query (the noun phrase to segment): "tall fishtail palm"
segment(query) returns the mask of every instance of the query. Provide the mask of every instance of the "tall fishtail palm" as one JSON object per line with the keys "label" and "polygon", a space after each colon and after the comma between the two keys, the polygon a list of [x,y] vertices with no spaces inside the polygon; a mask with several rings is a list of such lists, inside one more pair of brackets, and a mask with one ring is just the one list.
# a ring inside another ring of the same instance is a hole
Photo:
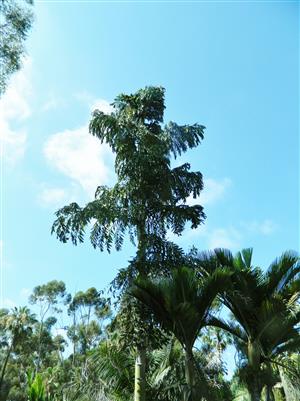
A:
{"label": "tall fishtail palm", "polygon": [[[205,216],[201,205],[189,205],[185,203],[189,196],[198,197],[203,187],[201,172],[191,172],[189,162],[171,169],[171,159],[199,145],[204,136],[204,126],[198,124],[188,125],[179,125],[173,122],[163,125],[165,104],[164,103],[164,89],[160,87],[147,87],[130,95],[120,94],[113,104],[113,111],[109,115],[97,110],[93,114],[89,129],[91,134],[109,145],[115,156],[115,171],[117,178],[116,184],[111,188],[102,185],[97,188],[94,199],[83,208],[74,202],[56,212],[57,218],[53,225],[52,230],[62,242],[72,241],[74,245],[84,241],[85,229],[91,227],[90,239],[93,246],[102,250],[106,247],[109,252],[114,244],[117,250],[121,248],[126,232],[137,246],[136,265],[138,275],[147,277],[147,253],[155,246],[165,240],[168,229],[179,235],[183,230],[186,223],[190,223],[193,229],[203,222]],[[145,401],[145,365],[146,347],[142,337],[137,345],[135,401]]]}

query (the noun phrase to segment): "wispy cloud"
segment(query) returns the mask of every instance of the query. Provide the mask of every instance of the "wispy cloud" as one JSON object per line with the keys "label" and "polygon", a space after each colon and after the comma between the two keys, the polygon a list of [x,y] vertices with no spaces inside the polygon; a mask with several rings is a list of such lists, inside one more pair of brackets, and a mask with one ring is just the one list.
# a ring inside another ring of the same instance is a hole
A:
{"label": "wispy cloud", "polygon": [[78,101],[84,104],[92,111],[96,109],[98,109],[102,111],[107,114],[109,114],[113,111],[113,107],[111,106],[111,102],[108,101],[103,99],[94,99],[96,98],[89,93],[84,91],[82,92],[76,93],[74,96]]}
{"label": "wispy cloud", "polygon": [[224,198],[225,195],[228,188],[232,185],[232,181],[228,178],[224,178],[220,180],[217,180],[212,178],[204,179],[204,188],[199,197],[195,199],[191,196],[188,198],[187,202],[191,205],[196,204],[200,204],[204,206],[210,205],[216,203]]}
{"label": "wispy cloud", "polygon": [[[98,185],[107,184],[113,177],[111,166],[113,158],[110,148],[105,144],[101,144],[99,140],[88,133],[88,125],[87,124],[75,129],[69,129],[53,134],[47,141],[44,147],[44,154],[50,165],[51,165],[80,186],[89,196],[93,195]],[[96,107],[106,113],[112,112],[112,108],[106,100],[98,100],[93,102],[93,109]],[[53,197],[63,196],[62,192],[57,191],[52,193]]]}
{"label": "wispy cloud", "polygon": [[67,192],[66,189],[62,188],[56,188],[52,187],[54,188],[44,188],[39,195],[38,199],[42,205],[55,205],[61,203],[66,200],[67,196]]}
{"label": "wispy cloud", "polygon": [[16,303],[12,300],[9,298],[4,298],[3,301],[2,307],[7,309],[11,309],[15,307],[16,307]]}
{"label": "wispy cloud", "polygon": [[21,299],[22,298],[27,300],[31,294],[33,292],[28,288],[22,288],[20,292]]}
{"label": "wispy cloud", "polygon": [[[209,223],[194,230],[189,229],[184,232],[183,236],[179,238],[179,243],[189,243],[193,241],[197,242],[201,241],[201,245],[210,249],[219,248],[228,248],[234,251],[236,251],[242,247],[248,246],[249,241],[253,241],[253,237],[259,238],[271,235],[275,232],[278,227],[276,223],[268,219],[266,219],[261,221],[239,222],[233,225],[217,227],[211,227]],[[171,234],[170,239],[177,241]]]}
{"label": "wispy cloud", "polygon": [[46,112],[60,108],[62,108],[66,107],[67,104],[65,100],[60,97],[53,94],[52,93],[46,101],[45,101],[41,107],[41,111]]}
{"label": "wispy cloud", "polygon": [[101,111],[106,114],[111,114],[113,110],[113,108],[109,102],[105,100],[101,99],[97,99],[92,102],[90,107],[91,111],[95,111],[93,110],[97,109]]}
{"label": "wispy cloud", "polygon": [[233,227],[228,227],[230,228],[217,228],[208,233],[208,247],[209,249],[220,248],[227,248],[235,250],[239,248],[240,245],[241,235],[240,231]]}
{"label": "wispy cloud", "polygon": [[276,223],[275,223],[270,219],[266,219],[260,222],[258,221],[244,222],[242,223],[243,227],[249,231],[250,232],[256,234],[261,234],[266,236],[270,235],[274,233],[278,227]]}
{"label": "wispy cloud", "polygon": [[38,195],[37,199],[39,204],[44,207],[60,207],[65,204],[77,201],[82,197],[82,190],[78,184],[74,182],[67,186],[63,187],[58,187],[50,186],[46,184],[41,185],[41,189]]}
{"label": "wispy cloud", "polygon": [[0,137],[3,144],[4,159],[12,164],[23,156],[26,148],[27,131],[24,126],[24,122],[31,114],[31,108],[29,103],[32,93],[32,87],[30,82],[31,68],[32,64],[31,59],[27,58],[24,62],[23,68],[13,76],[6,91],[0,100]]}

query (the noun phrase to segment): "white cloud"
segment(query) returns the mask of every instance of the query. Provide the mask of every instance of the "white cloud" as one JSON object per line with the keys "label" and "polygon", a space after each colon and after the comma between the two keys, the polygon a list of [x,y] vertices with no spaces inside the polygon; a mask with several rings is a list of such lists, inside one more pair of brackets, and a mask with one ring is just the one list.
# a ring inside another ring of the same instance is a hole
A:
{"label": "white cloud", "polygon": [[[24,61],[22,69],[13,76],[8,87],[0,100],[0,136],[3,146],[3,155],[6,161],[13,163],[24,155],[26,144],[27,132],[24,126],[24,122],[31,114],[31,109],[29,103],[30,96],[32,95],[32,88],[30,82],[30,76],[32,63],[30,59],[28,58]],[[15,127],[17,123],[18,128]]]}
{"label": "white cloud", "polygon": [[29,288],[22,288],[20,292],[20,296],[23,298],[28,299],[32,292],[31,291]]}
{"label": "white cloud", "polygon": [[91,111],[92,112],[96,109],[98,109],[102,111],[107,114],[109,114],[114,110],[112,105],[111,104],[111,103],[106,100],[102,99],[96,99],[89,93],[85,91],[75,94],[74,96],[77,100],[84,103]]}
{"label": "white cloud", "polygon": [[265,235],[265,236],[270,235],[277,229],[277,225],[271,220],[270,219],[266,219],[261,222],[255,221],[253,221],[249,223],[242,223],[242,225],[250,231],[250,232]]}
{"label": "white cloud", "polygon": [[16,307],[16,303],[12,300],[8,298],[4,298],[3,300],[2,307],[3,308],[11,309],[15,307]]}
{"label": "white cloud", "polygon": [[38,203],[45,207],[60,207],[65,204],[73,202],[78,202],[82,194],[82,190],[79,185],[80,184],[72,183],[64,188],[60,187],[51,187],[47,185],[43,184],[40,192],[38,195]]}
{"label": "white cloud", "polygon": [[44,188],[40,195],[40,199],[42,203],[49,204],[55,204],[65,199],[66,195],[66,190],[62,188]]}
{"label": "white cloud", "polygon": [[234,251],[245,245],[254,235],[259,238],[262,236],[267,236],[272,234],[278,227],[272,220],[266,219],[260,222],[256,221],[248,222],[240,222],[233,226],[212,228],[208,225],[202,226],[194,230],[187,230],[182,237],[181,242],[193,240],[195,238],[201,238],[207,245],[208,249],[221,248],[228,248],[234,250]]}
{"label": "white cloud", "polygon": [[[46,143],[44,149],[45,156],[48,162],[57,169],[74,182],[79,184],[83,190],[90,195],[93,195],[98,185],[102,185],[108,183],[112,178],[112,172],[110,167],[113,159],[111,149],[105,144],[101,144],[99,140],[89,134],[87,125],[74,129],[68,129],[57,133],[51,136]],[[101,100],[94,102],[94,107],[96,106],[104,112],[112,112],[108,102]],[[57,192],[52,196],[62,196],[62,192]]]}
{"label": "white cloud", "polygon": [[47,101],[42,105],[41,110],[41,111],[46,112],[48,111],[66,107],[66,103],[63,99],[51,94]]}
{"label": "white cloud", "polygon": [[88,105],[88,106],[90,109],[93,103],[94,103],[95,99],[89,92],[85,91],[80,91],[82,92],[75,93],[74,96],[76,100],[85,104]]}
{"label": "white cloud", "polygon": [[225,194],[227,189],[231,186],[232,182],[229,178],[224,178],[220,181],[210,178],[206,178],[208,179],[204,179],[204,188],[199,197],[195,199],[191,196],[186,201],[191,205],[200,203],[201,205],[206,206],[215,203],[223,198]]}
{"label": "white cloud", "polygon": [[111,114],[113,111],[114,110],[110,103],[108,101],[101,99],[95,100],[97,101],[92,102],[91,107],[91,111],[93,111],[96,109],[97,109],[101,111],[106,114]]}
{"label": "white cloud", "polygon": [[228,228],[219,228],[212,230],[209,234],[208,243],[208,247],[211,249],[218,248],[222,248],[237,249],[240,245],[241,234],[238,230],[232,227]]}
{"label": "white cloud", "polygon": [[98,185],[107,183],[109,179],[110,173],[108,166],[105,161],[110,151],[107,145],[100,144],[99,140],[89,135],[86,127],[82,127],[74,130],[67,130],[53,135],[47,142],[44,150],[47,160],[60,171],[68,177],[79,183],[84,190],[89,194],[93,193]]}

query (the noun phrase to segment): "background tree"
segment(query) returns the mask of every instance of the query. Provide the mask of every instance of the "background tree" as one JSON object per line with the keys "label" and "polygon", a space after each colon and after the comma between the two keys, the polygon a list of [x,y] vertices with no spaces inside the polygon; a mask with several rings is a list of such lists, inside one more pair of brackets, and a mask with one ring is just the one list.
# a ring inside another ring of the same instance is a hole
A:
{"label": "background tree", "polygon": [[[131,95],[119,95],[113,104],[114,111],[109,115],[97,110],[94,112],[90,125],[90,133],[109,145],[115,154],[115,171],[117,175],[117,182],[111,189],[100,185],[96,191],[94,200],[82,208],[75,202],[59,210],[52,229],[63,243],[71,240],[75,245],[84,240],[85,227],[92,225],[90,239],[93,246],[102,250],[106,247],[109,252],[114,242],[117,250],[121,248],[126,231],[133,242],[137,241],[136,270],[138,275],[145,276],[149,273],[147,267],[147,254],[166,238],[167,230],[180,234],[188,221],[194,229],[204,220],[203,208],[199,205],[190,206],[185,203],[190,194],[196,199],[203,187],[201,172],[190,172],[190,165],[186,163],[178,167],[171,168],[171,158],[181,154],[190,148],[196,147],[203,138],[204,127],[198,124],[180,126],[173,122],[162,127],[164,112],[164,89],[159,87],[147,87]],[[142,340],[137,345],[138,351],[136,363],[137,374],[135,400],[144,400],[145,388],[144,372],[145,368],[145,346]]]}
{"label": "background tree", "polygon": [[11,356],[12,356],[18,345],[26,340],[26,338],[32,334],[32,326],[35,321],[35,317],[30,311],[27,307],[22,307],[18,308],[14,308],[11,313],[3,311],[1,313],[0,323],[1,327],[5,332],[6,340],[4,357],[1,365],[0,376],[0,392],[2,392],[4,384],[5,375],[9,360]]}
{"label": "background tree", "polygon": [[70,300],[70,295],[66,291],[66,287],[64,282],[55,280],[53,280],[45,284],[37,286],[34,288],[33,292],[29,298],[29,303],[39,306],[39,313],[40,317],[39,322],[39,326],[37,338],[38,349],[37,350],[37,355],[36,370],[38,371],[40,367],[43,349],[45,348],[45,340],[49,339],[49,330],[52,326],[56,324],[57,320],[54,316],[48,316],[48,319],[46,320],[47,315],[51,312],[55,314],[61,313],[61,309],[58,305],[61,303],[67,304]]}
{"label": "background tree", "polygon": [[71,316],[72,322],[68,329],[68,337],[73,341],[73,362],[75,362],[77,350],[81,355],[86,356],[88,351],[99,342],[104,333],[104,328],[103,324],[104,320],[109,319],[111,315],[111,309],[106,299],[101,296],[101,292],[97,291],[93,286],[85,291],[80,291],[75,294],[68,307],[68,314]]}
{"label": "background tree", "polygon": [[10,75],[20,69],[22,61],[22,57],[25,51],[24,43],[32,24],[33,20],[32,6],[33,2],[32,0],[1,0],[0,5],[0,96],[2,95],[7,85]]}

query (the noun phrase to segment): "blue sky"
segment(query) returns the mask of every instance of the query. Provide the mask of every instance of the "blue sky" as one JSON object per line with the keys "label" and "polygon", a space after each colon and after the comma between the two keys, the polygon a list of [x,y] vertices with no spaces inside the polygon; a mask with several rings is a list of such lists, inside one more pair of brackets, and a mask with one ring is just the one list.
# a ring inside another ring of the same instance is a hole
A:
{"label": "blue sky", "polygon": [[0,102],[1,131],[4,147],[2,193],[3,214],[1,243],[3,260],[3,305],[25,304],[29,293],[34,286],[55,278],[65,281],[70,292],[94,286],[102,290],[111,281],[120,267],[125,267],[129,258],[134,255],[134,249],[126,243],[122,252],[102,253],[92,248],[88,241],[80,247],[59,243],[50,233],[55,210],[73,200],[83,204],[89,200],[98,184],[111,184],[114,179],[111,151],[88,134],[87,126],[91,110],[97,106],[108,112],[110,102],[121,92],[133,92],[147,85],[160,85],[166,88],[166,122],[172,120],[181,123],[200,123],[207,126],[204,143],[179,161],[190,161],[193,169],[203,172],[206,188],[199,201],[205,206],[207,220],[204,226],[192,232],[188,229],[177,242],[187,249],[193,244],[201,250],[221,246],[236,251],[243,247],[254,247],[254,262],[265,267],[286,249],[299,250],[299,157],[298,6],[297,2],[223,2],[141,3],[40,2],[35,5],[36,20],[27,44],[27,56],[22,70],[11,79],[10,86]]}

